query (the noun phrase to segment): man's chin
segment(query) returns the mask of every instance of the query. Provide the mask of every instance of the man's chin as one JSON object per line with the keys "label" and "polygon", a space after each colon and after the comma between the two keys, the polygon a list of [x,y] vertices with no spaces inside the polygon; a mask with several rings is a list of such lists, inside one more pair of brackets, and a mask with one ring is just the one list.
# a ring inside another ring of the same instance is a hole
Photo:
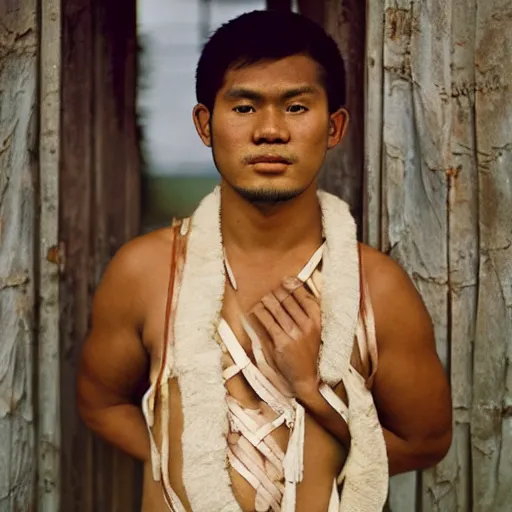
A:
{"label": "man's chin", "polygon": [[244,199],[252,204],[265,205],[273,205],[290,201],[301,195],[305,191],[302,189],[287,189],[265,188],[259,188],[255,189],[243,187],[239,187],[233,186],[234,190]]}

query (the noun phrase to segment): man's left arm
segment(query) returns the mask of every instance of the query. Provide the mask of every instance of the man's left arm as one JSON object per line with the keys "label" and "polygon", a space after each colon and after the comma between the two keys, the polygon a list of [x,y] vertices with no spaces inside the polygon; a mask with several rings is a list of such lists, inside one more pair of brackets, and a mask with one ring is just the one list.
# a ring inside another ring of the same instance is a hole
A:
{"label": "man's left arm", "polygon": [[452,409],[450,391],[447,377],[437,354],[432,323],[423,301],[407,274],[390,258],[364,245],[363,250],[363,265],[368,283],[375,320],[378,350],[378,365],[372,390],[380,421],[383,428],[388,454],[390,475],[431,467],[440,461],[446,454],[450,446],[452,437]]}

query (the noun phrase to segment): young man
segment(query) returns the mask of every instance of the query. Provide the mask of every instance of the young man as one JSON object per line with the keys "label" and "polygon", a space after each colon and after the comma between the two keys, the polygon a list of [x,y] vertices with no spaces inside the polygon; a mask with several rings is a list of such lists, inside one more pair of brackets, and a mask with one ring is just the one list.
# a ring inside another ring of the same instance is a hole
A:
{"label": "young man", "polygon": [[[135,239],[120,250],[111,263],[95,296],[92,330],[84,346],[78,385],[80,410],[85,422],[99,435],[145,463],[143,510],[154,512],[169,510],[201,512],[271,510],[314,512],[382,510],[387,493],[388,475],[434,465],[447,453],[451,440],[451,404],[448,384],[436,352],[430,317],[408,276],[392,259],[356,241],[354,222],[345,203],[316,189],[316,179],[327,151],[341,142],[349,120],[344,105],[344,66],[334,41],[312,22],[294,13],[249,12],[217,30],[204,49],[197,69],[197,100],[193,118],[200,138],[211,150],[222,181],[220,187],[203,201],[191,219]],[[149,372],[151,385],[140,408],[133,398]]]}

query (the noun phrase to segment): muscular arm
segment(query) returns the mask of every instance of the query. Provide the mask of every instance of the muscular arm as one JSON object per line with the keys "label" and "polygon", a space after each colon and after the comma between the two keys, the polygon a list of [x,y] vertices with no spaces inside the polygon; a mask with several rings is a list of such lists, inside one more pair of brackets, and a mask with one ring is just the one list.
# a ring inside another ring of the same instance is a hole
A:
{"label": "muscular arm", "polygon": [[136,458],[145,461],[149,459],[149,441],[147,429],[139,406],[135,404],[135,397],[148,372],[148,356],[142,344],[140,334],[143,321],[143,310],[141,302],[136,242],[132,242],[120,250],[109,266],[95,295],[93,307],[92,328],[85,342],[79,368],[77,386],[79,411],[82,418],[89,428],[107,441]]}
{"label": "muscular arm", "polygon": [[387,447],[391,475],[433,466],[445,456],[451,443],[452,429],[451,397],[446,375],[436,352],[433,328],[429,315],[418,293],[408,276],[394,261],[375,250],[366,247],[363,251],[363,261],[374,311],[379,356],[378,367],[372,391],[383,429]]}

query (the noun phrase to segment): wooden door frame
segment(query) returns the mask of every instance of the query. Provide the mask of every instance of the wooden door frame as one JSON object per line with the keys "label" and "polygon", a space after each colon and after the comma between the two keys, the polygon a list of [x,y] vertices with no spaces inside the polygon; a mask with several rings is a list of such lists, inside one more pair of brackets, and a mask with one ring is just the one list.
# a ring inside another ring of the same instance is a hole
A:
{"label": "wooden door frame", "polygon": [[140,468],[127,456],[118,452],[92,435],[79,418],[75,394],[77,365],[82,343],[88,331],[92,295],[108,262],[121,245],[138,234],[140,218],[140,179],[135,106],[136,102],[136,0],[70,0],[62,3],[62,108],[59,236],[65,256],[60,285],[61,395],[62,450],[61,455],[62,487],[61,510],[79,512],[136,511],[140,505]]}

